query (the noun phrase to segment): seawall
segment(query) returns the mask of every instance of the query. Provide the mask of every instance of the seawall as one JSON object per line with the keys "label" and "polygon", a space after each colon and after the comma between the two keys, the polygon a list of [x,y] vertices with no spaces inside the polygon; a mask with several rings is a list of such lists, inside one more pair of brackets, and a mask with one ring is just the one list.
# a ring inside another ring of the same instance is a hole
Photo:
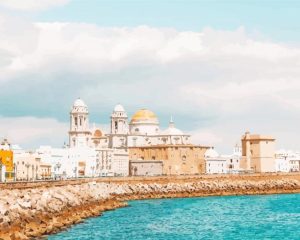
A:
{"label": "seawall", "polygon": [[300,174],[269,174],[257,175],[244,175],[192,176],[133,178],[114,178],[88,179],[52,182],[20,183],[9,183],[0,185],[0,239],[27,239],[34,238],[60,231],[72,225],[80,222],[87,217],[98,216],[104,211],[126,206],[126,201],[136,199],[189,197],[204,196],[259,194],[296,193],[300,192]]}

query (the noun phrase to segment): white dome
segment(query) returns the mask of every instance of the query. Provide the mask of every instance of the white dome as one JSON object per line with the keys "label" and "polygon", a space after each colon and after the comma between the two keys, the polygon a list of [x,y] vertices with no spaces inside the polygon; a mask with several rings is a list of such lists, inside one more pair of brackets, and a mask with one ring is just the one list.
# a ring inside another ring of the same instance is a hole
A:
{"label": "white dome", "polygon": [[174,127],[170,127],[165,130],[161,132],[161,135],[184,135],[182,131]]}
{"label": "white dome", "polygon": [[211,148],[207,150],[206,151],[204,155],[205,158],[214,158],[219,156],[219,154],[212,148]]}
{"label": "white dome", "polygon": [[78,98],[79,99],[76,99],[73,105],[75,107],[86,107],[86,105],[82,99]]}
{"label": "white dome", "polygon": [[161,135],[184,135],[183,132],[175,127],[175,124],[172,117],[171,118],[169,123],[169,127],[165,130],[161,132]]}
{"label": "white dome", "polygon": [[120,104],[118,104],[114,107],[114,111],[117,112],[125,112],[125,111],[124,107]]}

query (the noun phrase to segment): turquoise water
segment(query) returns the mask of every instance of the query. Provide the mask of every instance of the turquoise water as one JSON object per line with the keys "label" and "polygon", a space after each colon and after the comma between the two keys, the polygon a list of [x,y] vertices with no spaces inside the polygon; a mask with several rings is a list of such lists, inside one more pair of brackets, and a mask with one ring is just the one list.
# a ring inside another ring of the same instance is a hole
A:
{"label": "turquoise water", "polygon": [[140,240],[153,239],[171,240],[186,239],[270,239],[300,239],[300,194],[290,194],[288,195],[246,196],[212,197],[196,198],[174,199],[147,200],[135,201],[129,202],[130,207],[118,209],[114,211],[106,212],[100,217],[88,219],[84,223],[74,226],[67,231],[48,237],[52,240],[65,239],[71,240],[116,239]]}

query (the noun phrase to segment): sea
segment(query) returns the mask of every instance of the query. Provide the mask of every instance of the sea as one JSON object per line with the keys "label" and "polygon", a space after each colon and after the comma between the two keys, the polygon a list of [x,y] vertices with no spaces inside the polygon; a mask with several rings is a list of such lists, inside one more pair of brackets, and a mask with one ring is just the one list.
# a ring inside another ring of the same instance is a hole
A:
{"label": "sea", "polygon": [[118,209],[106,212],[101,216],[94,218],[87,219],[82,224],[75,225],[67,230],[48,237],[51,240],[87,240],[110,239],[142,240],[151,239],[160,240],[217,239],[249,239],[253,240],[262,239],[279,240],[288,239],[300,239],[300,194],[283,194],[281,195],[259,195],[185,198],[144,200],[130,201],[128,207]]}

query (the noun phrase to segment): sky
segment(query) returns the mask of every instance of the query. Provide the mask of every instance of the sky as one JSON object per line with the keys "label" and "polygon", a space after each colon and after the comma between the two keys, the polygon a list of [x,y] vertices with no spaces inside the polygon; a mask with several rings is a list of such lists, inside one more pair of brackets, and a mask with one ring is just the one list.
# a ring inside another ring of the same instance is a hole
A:
{"label": "sky", "polygon": [[0,0],[0,138],[7,137],[13,143],[32,150],[41,145],[61,146],[68,141],[69,111],[76,98],[81,97],[89,107],[90,122],[107,131],[110,115],[116,103],[122,103],[130,116],[140,108],[147,108],[156,113],[159,118],[162,129],[166,128],[172,114],[176,127],[191,135],[194,143],[214,146],[219,153],[230,153],[234,145],[239,142],[242,134],[246,131],[275,136],[277,148],[300,150],[300,145],[298,141],[300,117],[300,14],[300,1],[171,1],[163,0],[141,1],[113,0],[105,1],[97,0]]}

